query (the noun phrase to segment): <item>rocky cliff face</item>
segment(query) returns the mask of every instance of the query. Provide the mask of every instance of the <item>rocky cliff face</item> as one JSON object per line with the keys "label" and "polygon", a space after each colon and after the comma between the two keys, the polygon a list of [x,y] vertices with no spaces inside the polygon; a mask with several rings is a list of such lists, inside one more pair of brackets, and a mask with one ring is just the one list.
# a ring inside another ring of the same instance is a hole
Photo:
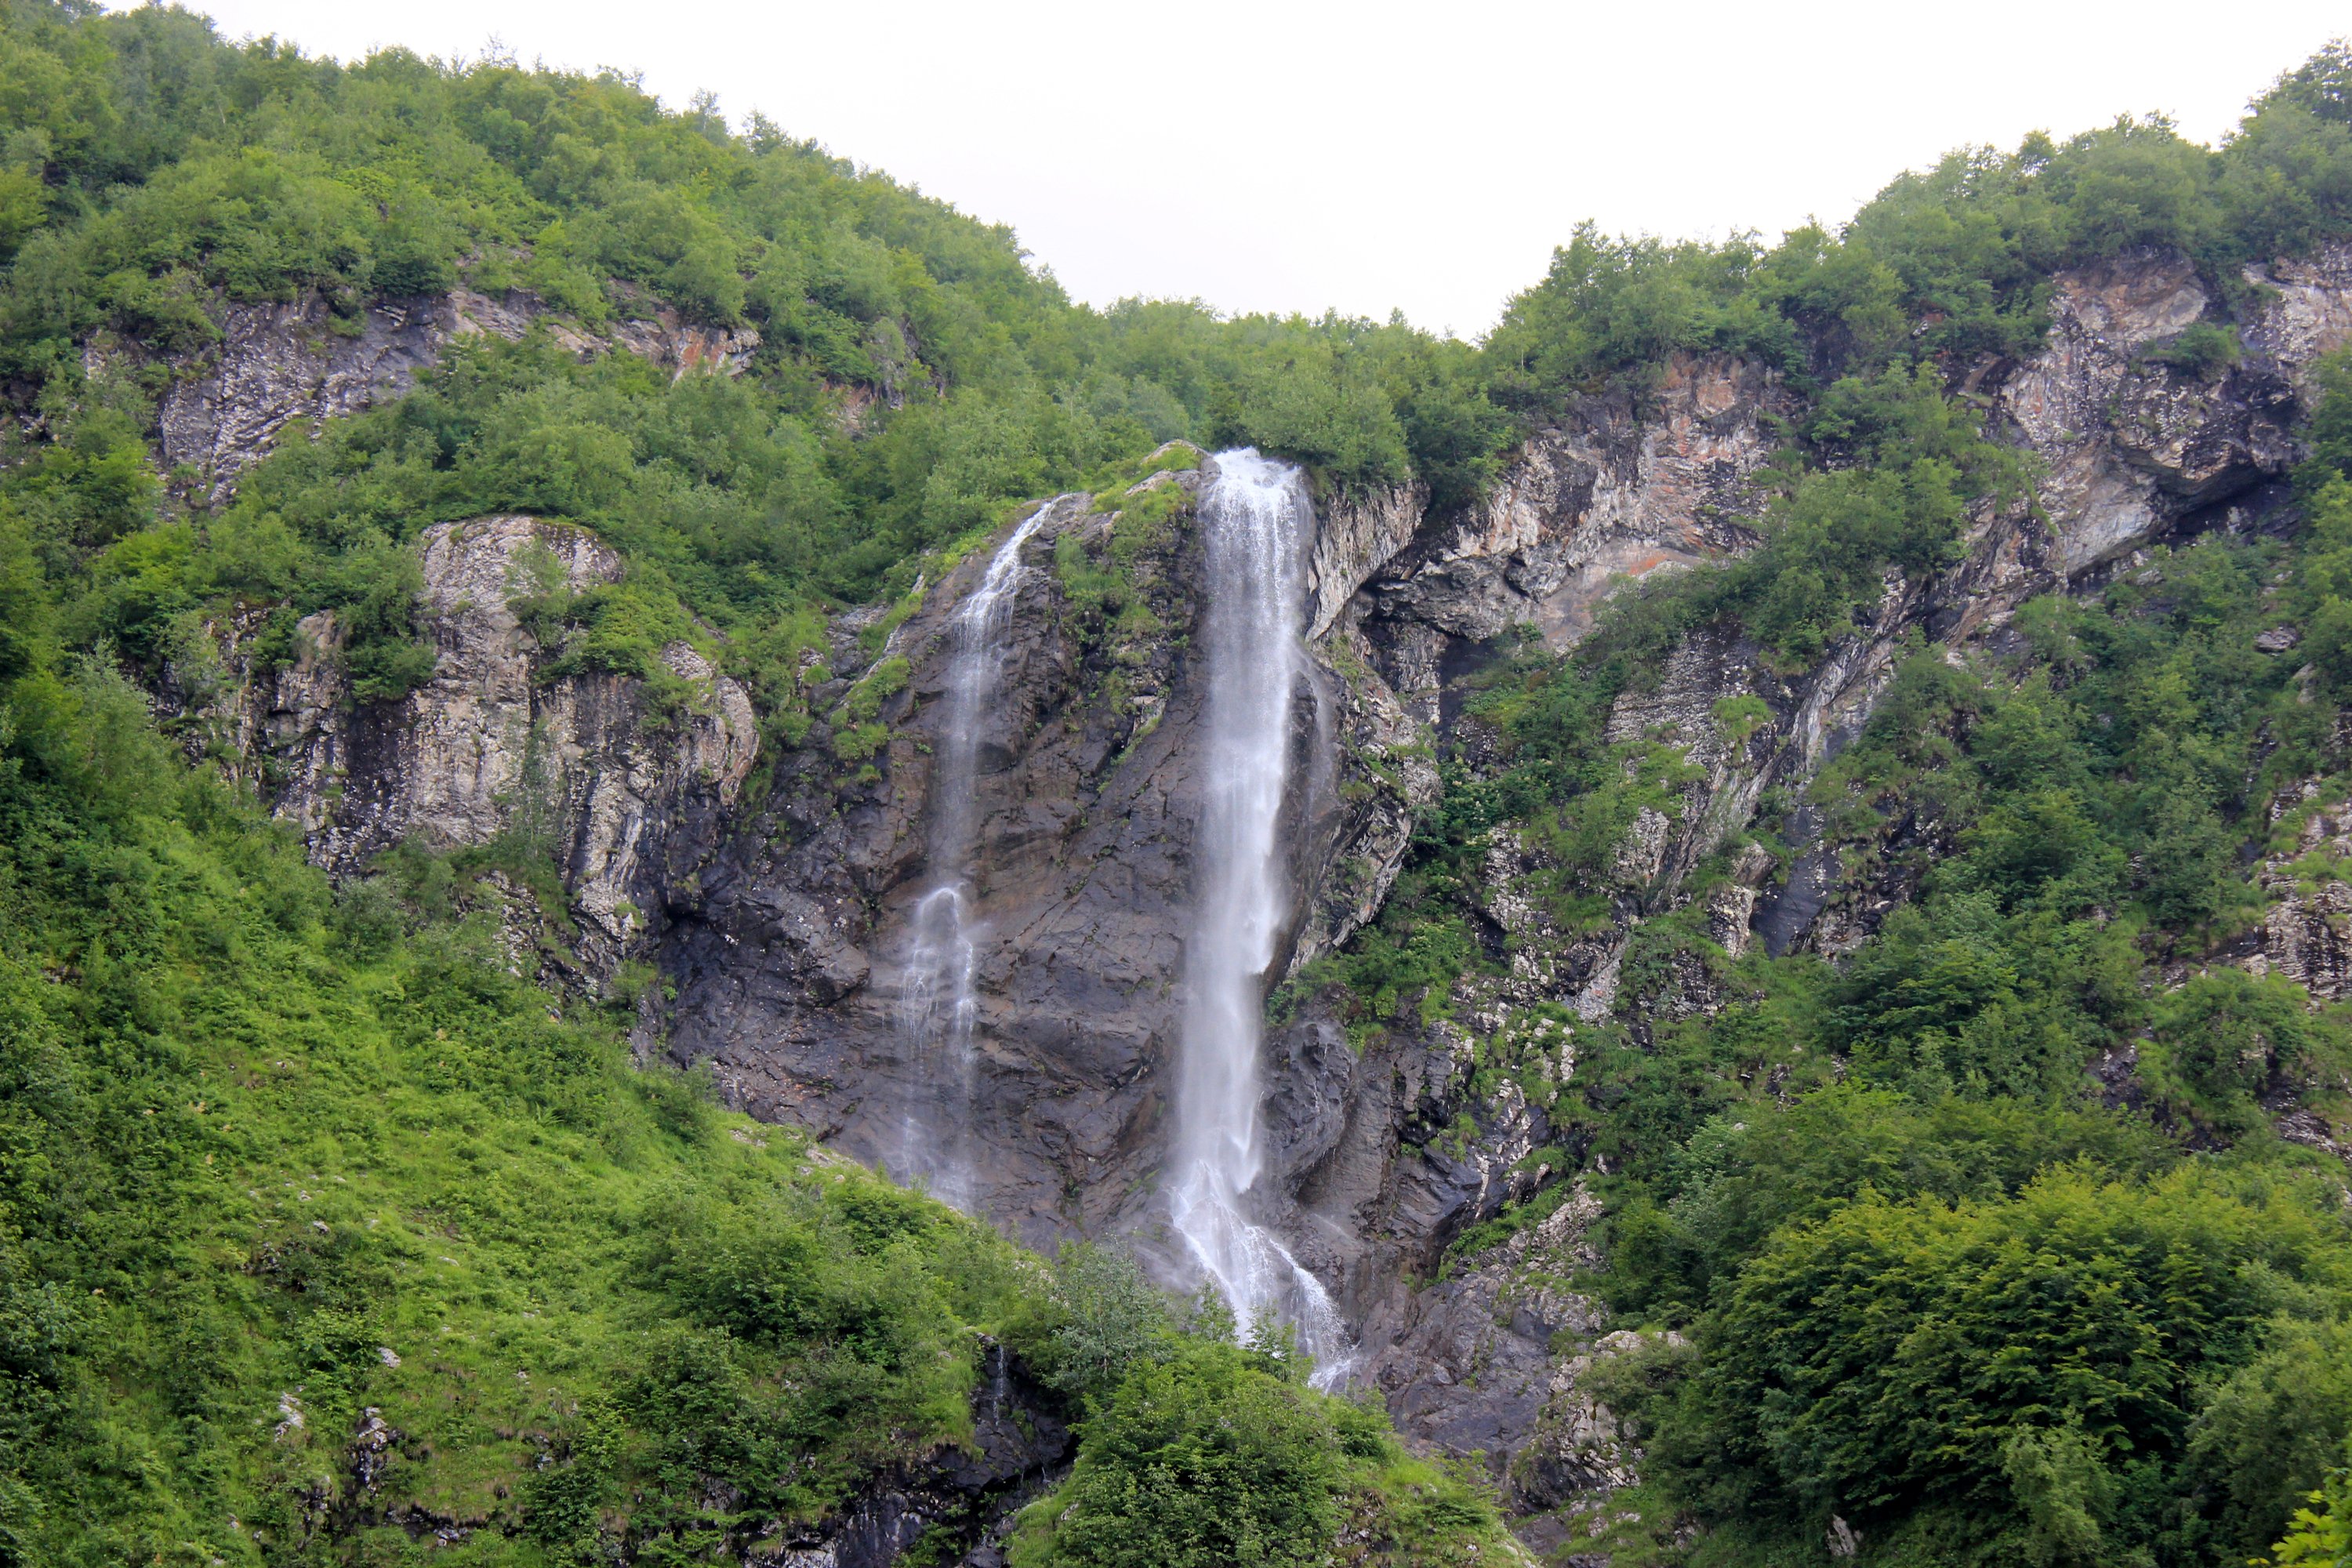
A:
{"label": "rocky cliff face", "polygon": [[[980,741],[977,790],[979,1067],[966,1133],[975,1205],[1034,1240],[1104,1227],[1143,1214],[1165,1136],[1200,791],[1202,683],[1188,651],[1201,609],[1192,502],[1202,475],[1146,481],[1178,485],[1184,497],[1168,519],[1144,524],[1116,501],[1099,510],[1066,500],[1035,531],[1013,600],[1001,689]],[[950,616],[985,563],[976,552],[883,640],[844,629],[824,701],[846,700],[860,672],[905,659],[908,679],[877,710],[891,737],[863,773],[837,755],[845,718],[813,729],[805,747],[779,763],[777,790],[672,913],[679,927],[668,958],[679,992],[671,1048],[683,1059],[710,1059],[731,1096],[762,1115],[803,1121],[860,1157],[907,1169],[908,1126],[923,1127],[937,1105],[939,1069],[908,1027],[902,994],[912,901],[923,891],[929,768],[950,650]],[[1297,716],[1291,837],[1301,896],[1294,948],[1328,950],[1370,915],[1400,861],[1412,811],[1435,787],[1427,756],[1391,759],[1411,744],[1394,700],[1361,660],[1327,645]],[[1367,571],[1383,548],[1377,509],[1350,541],[1318,557],[1323,574]],[[1119,573],[1127,606],[1115,618],[1073,597],[1064,569]]]}
{"label": "rocky cliff face", "polygon": [[[1594,1207],[1580,1193],[1502,1246],[1449,1257],[1454,1238],[1544,1180],[1555,1135],[1538,1101],[1576,1074],[1579,1030],[1613,1012],[1641,924],[1689,906],[1691,872],[1750,829],[1769,789],[1796,797],[1867,720],[1907,638],[1997,647],[2025,597],[2104,584],[2151,545],[2273,516],[2315,357],[2352,337],[2352,247],[2267,273],[2232,364],[2199,374],[2148,352],[2219,308],[2185,259],[2147,254],[2060,278],[2042,352],[1969,367],[1959,384],[2042,467],[2036,506],[1976,516],[1962,562],[1926,582],[1893,580],[1865,625],[1808,672],[1782,678],[1736,633],[1693,636],[1609,720],[1612,740],[1654,742],[1678,759],[1669,803],[1637,816],[1607,868],[1607,920],[1567,930],[1535,889],[1552,869],[1540,845],[1496,836],[1477,911],[1498,968],[1459,987],[1451,1016],[1354,1046],[1312,996],[1267,1039],[1268,1218],[1328,1284],[1363,1336],[1359,1374],[1384,1389],[1404,1431],[1436,1449],[1486,1452],[1533,1544],[1571,1552],[1637,1460],[1583,1379],[1632,1342],[1574,1289]],[[975,552],[901,614],[839,617],[814,727],[750,798],[755,726],[745,695],[690,646],[663,655],[691,697],[664,710],[631,678],[552,671],[509,603],[524,560],[553,559],[569,584],[611,581],[618,563],[577,531],[503,517],[430,530],[423,543],[436,676],[396,709],[353,708],[341,684],[332,622],[315,616],[282,668],[254,664],[251,627],[221,627],[222,671],[186,682],[185,710],[302,826],[321,862],[347,869],[411,834],[445,847],[490,846],[525,817],[553,837],[586,976],[649,952],[677,990],[660,1026],[677,1060],[709,1062],[731,1100],[901,1171],[948,1091],[901,1005],[954,608],[985,567]],[[1181,992],[1201,763],[1193,471],[1146,481],[1182,492],[1166,515],[1146,495],[1061,499],[1030,538],[976,781],[978,1063],[963,1120],[974,1204],[1032,1241],[1152,1224]],[[1438,756],[1477,769],[1490,740],[1463,710],[1464,683],[1522,626],[1557,650],[1580,639],[1612,581],[1751,548],[1759,503],[1750,484],[1796,399],[1768,370],[1725,355],[1680,356],[1654,386],[1585,396],[1525,445],[1490,500],[1465,516],[1429,519],[1410,491],[1322,504],[1308,579],[1315,691],[1297,703],[1288,839],[1297,895],[1280,973],[1294,975],[1377,914],[1437,787]],[[270,308],[232,323],[217,363],[166,409],[166,447],[221,481],[281,427],[380,396],[458,332],[523,331],[529,306],[453,296],[343,338],[319,336],[316,307]],[[1788,815],[1785,855],[1737,855],[1697,913],[1720,947],[1843,952],[1909,892],[1881,845],[1830,845],[1803,808]],[[2344,853],[2340,805],[2299,798],[2278,807],[2303,847],[2267,868],[2276,903],[2257,962],[2344,995],[2352,896],[2313,856]],[[1630,1026],[1716,1005],[1706,974],[1658,982]],[[736,363],[749,345],[656,322],[668,363]],[[1764,717],[1727,732],[1720,705],[1744,696]]]}
{"label": "rocky cliff face", "polygon": [[621,563],[608,548],[577,528],[510,515],[433,526],[418,541],[425,584],[418,608],[439,657],[430,680],[399,703],[356,704],[340,658],[343,633],[328,612],[300,622],[291,659],[270,668],[255,658],[258,617],[217,628],[218,665],[178,673],[184,732],[253,777],[278,813],[300,826],[315,861],[344,876],[412,837],[433,849],[482,849],[524,835],[516,853],[552,858],[560,871],[567,914],[579,928],[553,952],[581,983],[597,986],[656,931],[667,889],[688,881],[717,845],[757,752],[757,722],[745,692],[691,645],[674,642],[660,656],[685,692],[679,700],[633,677],[595,670],[553,676],[551,658],[525,627],[513,601],[558,586],[576,592],[618,579]]}
{"label": "rocky cliff face", "polygon": [[[684,321],[667,306],[593,337],[564,320],[549,317],[537,297],[521,289],[493,296],[461,288],[442,295],[373,301],[356,318],[341,316],[315,291],[289,302],[226,303],[217,308],[220,342],[179,370],[159,410],[163,468],[189,473],[194,492],[218,504],[233,491],[238,473],[265,455],[289,427],[309,428],[406,392],[453,341],[486,333],[518,341],[541,319],[557,343],[584,355],[615,345],[679,371],[697,366],[737,373],[759,344],[758,333],[748,328],[717,329]],[[94,361],[134,350],[100,340],[85,357]]]}
{"label": "rocky cliff face", "polygon": [[[159,696],[190,745],[257,784],[278,814],[299,824],[315,861],[343,877],[407,839],[436,850],[482,850],[507,841],[558,866],[562,909],[509,910],[509,942],[519,963],[542,964],[564,983],[600,988],[627,958],[649,954],[670,887],[689,882],[720,839],[758,749],[758,722],[746,693],[701,650],[682,641],[659,650],[675,689],[600,670],[559,675],[513,606],[523,596],[618,582],[619,558],[581,530],[527,518],[496,517],[428,528],[417,542],[425,582],[418,608],[439,657],[428,684],[397,704],[355,704],[341,657],[344,634],[326,614],[301,622],[290,659],[257,657],[266,610],[210,627],[208,645],[179,659]],[[282,436],[400,395],[456,342],[486,333],[518,341],[536,325],[582,356],[621,348],[676,371],[741,372],[760,342],[756,331],[695,324],[662,305],[593,336],[520,289],[493,296],[461,288],[438,296],[375,300],[348,318],[315,291],[289,301],[215,305],[219,342],[175,370],[159,413],[161,465],[216,507]],[[84,349],[90,367],[143,352],[102,333]]]}
{"label": "rocky cliff face", "polygon": [[[1763,787],[1801,785],[1861,727],[1905,637],[1917,632],[1958,649],[2000,636],[2016,605],[2035,593],[2100,584],[2146,547],[2209,530],[2254,528],[2283,500],[2276,486],[2296,458],[2290,429],[2304,409],[2309,364],[2352,334],[2352,251],[2283,267],[2273,296],[2241,330],[2238,363],[2203,375],[2152,359],[2147,351],[2219,310],[2184,258],[2146,254],[2059,278],[2048,346],[2025,362],[1989,361],[1971,369],[1963,384],[2039,460],[2038,515],[1979,515],[1964,562],[1927,583],[1894,582],[1864,630],[1799,678],[1773,676],[1756,648],[1717,635],[1688,638],[1649,689],[1624,698],[1611,721],[1612,739],[1664,738],[1700,773],[1673,816],[1641,823],[1620,864],[1649,909],[1671,908],[1677,876],[1749,821]],[[1476,516],[1423,532],[1370,580],[1352,608],[1379,668],[1408,709],[1444,726],[1449,697],[1504,626],[1531,625],[1556,648],[1574,643],[1607,580],[1747,548],[1755,508],[1745,481],[1769,451],[1768,422],[1790,405],[1769,374],[1733,359],[1680,357],[1645,401],[1624,392],[1586,401],[1528,445],[1496,495]],[[1838,949],[1875,925],[1866,889],[1831,886],[1801,846],[1796,871],[1726,934]],[[1772,717],[1735,742],[1713,716],[1723,698],[1759,698]],[[1590,965],[1574,1001],[1606,983],[1602,961]]]}
{"label": "rocky cliff face", "polygon": [[1372,579],[1354,609],[1382,656],[1382,669],[1399,691],[1425,700],[1445,681],[1446,658],[1521,625],[1538,627],[1553,644],[1566,647],[1590,627],[1591,613],[1615,580],[1741,550],[1753,541],[1743,519],[1753,515],[1744,482],[1777,445],[1766,422],[1796,407],[1771,373],[1724,355],[1677,355],[1646,398],[1622,385],[1577,399],[1559,424],[1526,443],[1489,499],[1469,515],[1426,527]]}

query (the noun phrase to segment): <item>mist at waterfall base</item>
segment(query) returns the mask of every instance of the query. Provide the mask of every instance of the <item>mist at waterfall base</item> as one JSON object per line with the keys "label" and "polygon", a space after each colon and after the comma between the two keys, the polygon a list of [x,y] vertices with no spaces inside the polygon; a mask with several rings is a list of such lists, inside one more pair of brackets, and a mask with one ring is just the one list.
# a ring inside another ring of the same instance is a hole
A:
{"label": "mist at waterfall base", "polygon": [[1289,909],[1289,875],[1277,831],[1289,773],[1292,696],[1305,674],[1303,569],[1314,514],[1298,468],[1245,448],[1219,453],[1199,507],[1207,574],[1205,769],[1195,860],[1196,913],[1185,960],[1186,989],[1169,1205],[1175,1230],[1244,1323],[1268,1310],[1294,1326],[1326,1385],[1345,1377],[1349,1348],[1344,1327],[1324,1287],[1250,1214],[1251,1192],[1262,1170],[1259,1065],[1265,984]]}
{"label": "mist at waterfall base", "polygon": [[899,1007],[912,1067],[900,1129],[898,1169],[903,1178],[922,1177],[937,1195],[969,1213],[972,1206],[970,1128],[977,1068],[975,1036],[979,1011],[975,982],[980,932],[974,918],[977,835],[976,797],[980,731],[1003,680],[1013,611],[1025,570],[1022,553],[1061,498],[1035,508],[992,555],[978,585],[958,606],[950,625],[950,662],[931,780],[928,864],[932,885],[914,908]]}

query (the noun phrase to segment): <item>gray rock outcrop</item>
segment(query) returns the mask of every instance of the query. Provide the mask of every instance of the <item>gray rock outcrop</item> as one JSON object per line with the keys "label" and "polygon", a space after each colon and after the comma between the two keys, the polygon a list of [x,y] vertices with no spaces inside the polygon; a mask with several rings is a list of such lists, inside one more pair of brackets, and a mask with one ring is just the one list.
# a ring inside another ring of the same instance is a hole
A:
{"label": "gray rock outcrop", "polygon": [[397,703],[355,703],[341,658],[342,633],[329,612],[301,621],[291,658],[273,669],[256,665],[255,622],[218,628],[221,668],[184,683],[215,693],[182,718],[194,741],[251,774],[277,813],[299,826],[314,860],[341,877],[363,870],[376,856],[411,838],[434,850],[478,849],[507,841],[517,854],[551,861],[580,932],[570,952],[590,984],[599,984],[651,936],[667,888],[688,880],[716,847],[758,751],[758,722],[744,690],[688,643],[670,643],[659,657],[682,694],[657,693],[646,680],[606,670],[551,673],[555,651],[540,647],[513,605],[523,595],[560,588],[575,594],[621,578],[619,558],[583,529],[505,515],[430,527],[417,542],[425,582],[418,610],[438,656],[430,679]]}
{"label": "gray rock outcrop", "polygon": [[[1508,1250],[1444,1262],[1450,1243],[1532,1185],[1517,1168],[1555,1133],[1515,1079],[1479,1092],[1468,1063],[1479,1058],[1550,1085],[1572,1079],[1579,1028],[1614,1017],[1643,1039],[1651,1023],[1720,1005],[1707,967],[1681,958],[1654,992],[1621,996],[1625,955],[1642,923],[1699,900],[1708,935],[1728,958],[1749,945],[1845,952],[1907,896],[1927,827],[1889,819],[1869,843],[1826,843],[1806,790],[1868,721],[1910,638],[1940,641],[1956,660],[2000,645],[2015,607],[2037,592],[2096,589],[2150,548],[2213,529],[2255,528],[2280,504],[2314,358],[2352,338],[2352,249],[2275,268],[2276,293],[2237,327],[2238,361],[2200,374],[2153,353],[2219,305],[2182,258],[2145,254],[2059,279],[2047,346],[2024,361],[1974,366],[1964,387],[2039,464],[2038,510],[1985,510],[1972,521],[1962,562],[1923,582],[1890,575],[1882,601],[1812,668],[1786,677],[1738,632],[1700,631],[1620,699],[1607,726],[1612,742],[1664,749],[1667,805],[1637,810],[1589,892],[1610,910],[1602,924],[1564,928],[1545,892],[1559,877],[1545,850],[1516,835],[1494,835],[1481,900],[1502,970],[1457,985],[1450,1021],[1373,1040],[1351,1072],[1335,1074],[1314,1050],[1286,1051],[1274,1104],[1339,1135],[1294,1137],[1299,1226],[1335,1272],[1364,1331],[1365,1363],[1409,1432],[1433,1448],[1487,1452],[1529,1542],[1566,1553],[1630,1471],[1631,1457],[1597,1437],[1615,1427],[1575,1385],[1614,1337],[1598,1308],[1518,1322]],[[1531,438],[1487,505],[1470,518],[1432,523],[1375,574],[1340,617],[1407,713],[1474,769],[1486,746],[1464,699],[1503,631],[1523,626],[1557,650],[1579,641],[1610,581],[1751,548],[1761,505],[1748,481],[1771,447],[1766,430],[1791,405],[1774,376],[1724,356],[1683,356],[1643,398],[1623,391],[1572,402],[1557,426]],[[2341,995],[2352,967],[2345,884],[2312,875],[2307,853],[2295,872],[2278,862],[2260,964]],[[1778,855],[1755,847],[1710,861],[1753,832],[1759,802],[1774,788],[1791,802]],[[2324,848],[2334,819],[2315,811],[2300,832]],[[1451,1267],[1448,1279],[1413,1289],[1381,1286]],[[1286,1037],[1322,1028],[1311,1011]]]}
{"label": "gray rock outcrop", "polygon": [[2256,871],[2256,880],[2271,900],[2263,922],[2260,950],[2246,962],[2255,973],[2275,974],[2305,986],[2315,999],[2336,1003],[2352,994],[2352,884],[2346,876],[2352,864],[2352,811],[2313,779],[2282,794],[2271,805],[2271,826],[2288,839],[2288,847],[2268,855]]}
{"label": "gray rock outcrop", "polygon": [[[1592,894],[1605,916],[1564,923],[1549,849],[1497,833],[1487,860],[1478,932],[1497,971],[1468,979],[1432,1021],[1351,1038],[1309,994],[1267,1041],[1268,1217],[1362,1327],[1360,1374],[1384,1389],[1404,1431],[1430,1448],[1487,1454],[1531,1544],[1572,1557],[1638,1459],[1585,1379],[1631,1345],[1574,1287],[1583,1200],[1496,1248],[1458,1257],[1456,1238],[1534,1193],[1559,1159],[1545,1100],[1573,1081],[1580,1030],[1622,1018],[1633,1029],[1720,1005],[1713,971],[1684,957],[1628,1003],[1626,953],[1641,924],[1691,903],[1720,951],[1850,948],[1909,892],[1900,822],[1874,845],[1826,844],[1804,791],[1869,719],[1909,638],[1925,635],[1962,658],[2005,637],[2011,612],[2036,592],[2095,587],[2155,543],[2258,522],[2280,499],[2310,361],[2352,331],[2332,258],[2312,263],[2241,329],[2238,363],[2200,374],[2150,353],[2219,307],[2179,258],[2149,255],[2060,279],[2049,345],[2027,361],[1975,366],[1966,387],[2042,466],[2041,504],[1974,517],[1961,563],[1921,582],[1890,575],[1882,602],[1814,668],[1785,676],[1736,631],[1692,636],[1610,716],[1609,739],[1660,756],[1664,802],[1634,811]],[[1034,541],[995,732],[982,744],[980,1144],[979,1205],[1033,1239],[1150,1223],[1182,973],[1200,700],[1183,649],[1199,608],[1186,522],[1136,556],[1136,598],[1159,629],[1137,637],[1087,625],[1051,572],[1066,540],[1104,561],[1114,519],[1070,514]],[[1652,387],[1585,396],[1527,444],[1489,500],[1466,516],[1420,521],[1413,497],[1322,510],[1310,607],[1323,696],[1300,707],[1294,828],[1298,919],[1282,971],[1294,984],[1381,909],[1447,753],[1475,770],[1489,742],[1465,702],[1469,681],[1522,626],[1555,650],[1574,645],[1615,581],[1751,549],[1764,504],[1752,487],[1796,401],[1773,374],[1726,355],[1684,355]],[[860,784],[816,735],[781,768],[778,795],[674,908],[675,1053],[712,1061],[738,1101],[887,1163],[923,1087],[895,1016],[893,989],[920,859],[926,740],[944,618],[975,568],[967,563],[879,648],[843,649],[841,684],[886,652],[910,661],[909,685],[880,710],[893,737]],[[2273,944],[2326,984],[2335,924],[2297,912]],[[1738,848],[1772,789],[1796,801],[1780,853]]]}
{"label": "gray rock outcrop", "polygon": [[741,371],[761,340],[750,327],[715,328],[686,321],[667,306],[595,336],[563,318],[550,316],[536,297],[521,289],[493,296],[460,288],[438,296],[373,300],[355,317],[339,316],[315,290],[289,302],[223,303],[215,309],[220,340],[173,380],[158,411],[163,468],[192,470],[195,491],[218,505],[233,491],[238,473],[266,455],[289,427],[312,428],[328,418],[350,415],[411,390],[418,372],[436,363],[450,342],[484,333],[516,341],[542,319],[557,342],[582,355],[620,347],[679,373],[698,367],[731,374]]}
{"label": "gray rock outcrop", "polygon": [[[1029,542],[1025,581],[1013,598],[999,693],[977,748],[979,1072],[969,1129],[975,1205],[1038,1243],[1142,1215],[1161,1153],[1189,913],[1202,692],[1186,650],[1200,611],[1191,496],[1201,477],[1181,474],[1186,499],[1172,518],[1139,538],[1125,512],[1059,508]],[[681,1060],[709,1059],[731,1097],[762,1115],[803,1122],[861,1158],[906,1169],[908,1127],[934,1089],[899,1001],[912,902],[923,890],[928,769],[955,605],[986,562],[977,552],[879,646],[840,645],[828,703],[845,699],[858,671],[893,658],[908,660],[908,682],[877,709],[891,735],[865,777],[835,755],[836,724],[819,724],[805,747],[779,762],[775,794],[671,912],[678,931],[667,951],[679,993],[671,1047]],[[1371,914],[1401,861],[1414,809],[1434,792],[1429,757],[1394,757],[1411,745],[1408,722],[1369,667],[1332,644],[1318,660],[1296,716],[1297,795],[1286,812],[1301,897],[1286,948],[1328,951]],[[1129,609],[1114,620],[1071,600],[1054,563],[1073,549],[1125,574]]]}

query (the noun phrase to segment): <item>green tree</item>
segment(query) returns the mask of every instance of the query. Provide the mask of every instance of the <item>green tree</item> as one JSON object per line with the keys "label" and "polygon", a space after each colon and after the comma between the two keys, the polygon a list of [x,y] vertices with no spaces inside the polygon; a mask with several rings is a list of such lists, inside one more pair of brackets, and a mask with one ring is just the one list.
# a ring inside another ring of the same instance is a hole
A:
{"label": "green tree", "polygon": [[1168,1362],[1137,1366],[1087,1425],[1087,1443],[1067,1485],[1043,1507],[1054,1510],[1049,1546],[1015,1561],[1087,1568],[1278,1568],[1323,1563],[1337,1526],[1340,1456],[1339,1436],[1315,1395],[1255,1366],[1238,1345],[1187,1340]]}

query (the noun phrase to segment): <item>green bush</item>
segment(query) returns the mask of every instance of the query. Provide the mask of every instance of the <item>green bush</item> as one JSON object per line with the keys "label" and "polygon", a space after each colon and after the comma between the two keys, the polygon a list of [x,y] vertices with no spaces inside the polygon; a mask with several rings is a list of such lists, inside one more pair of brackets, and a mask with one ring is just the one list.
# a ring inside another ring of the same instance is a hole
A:
{"label": "green bush", "polygon": [[1164,1298],[1130,1256],[1092,1244],[1065,1244],[1055,1262],[1051,1299],[1055,1321],[1046,1339],[1029,1349],[1030,1357],[1055,1385],[1082,1396],[1099,1397],[1118,1387],[1130,1370],[1141,1362],[1162,1359],[1171,1322]]}
{"label": "green bush", "polygon": [[1341,1460],[1339,1436],[1317,1395],[1256,1367],[1238,1345],[1187,1341],[1170,1362],[1142,1365],[1130,1373],[1088,1425],[1087,1446],[1066,1486],[1024,1517],[1024,1534],[1011,1561],[1028,1568],[1064,1563],[1084,1568],[1223,1568],[1229,1564],[1307,1565],[1324,1563],[1337,1530]]}
{"label": "green bush", "polygon": [[2342,1288],[2342,1258],[2320,1210],[2294,1192],[2238,1194],[2186,1172],[2145,1188],[2106,1184],[2061,1170],[1994,1204],[1861,1201],[1814,1225],[1785,1230],[1745,1268],[1703,1341],[1706,1355],[1659,1420],[1651,1453],[1669,1469],[1685,1470],[1714,1510],[1765,1540],[1786,1531],[1816,1538],[1832,1511],[1871,1537],[1925,1542],[1959,1523],[2030,1561],[2113,1562],[2179,1530],[2178,1519],[2133,1510],[2126,1500],[2182,1461],[2189,1411],[2206,1368],[2240,1361],[2302,1287]]}
{"label": "green bush", "polygon": [[[2331,101],[2344,67],[2339,45],[2280,79],[2218,153],[2186,141],[2163,119],[2123,120],[2058,143],[2035,132],[2012,153],[1971,148],[1894,181],[1834,236],[1812,225],[1792,230],[1770,249],[1748,234],[1715,245],[1607,238],[1588,224],[1557,252],[1545,280],[1514,299],[1484,348],[1492,386],[1507,405],[1532,413],[1555,406],[1613,372],[1654,365],[1676,351],[1748,353],[1808,384],[1843,374],[1871,374],[1898,355],[1916,354],[1956,366],[2029,352],[2044,336],[2050,273],[2147,246],[2184,250],[2225,297],[2245,294],[2244,265],[2305,247],[2352,222],[2352,129]],[[2204,374],[2235,357],[2225,330],[2208,326],[2188,331],[2158,354]]]}
{"label": "green bush", "polygon": [[2242,354],[2237,334],[2223,324],[2200,321],[2143,352],[2145,358],[2200,378],[2208,378],[2237,363]]}
{"label": "green bush", "polygon": [[2266,1124],[2262,1100],[2282,1084],[2315,1085],[2339,1079],[2352,1060],[2339,1019],[2312,1013],[2308,994],[2294,984],[2274,978],[2256,978],[2232,966],[2196,976],[2158,1000],[2140,1068],[2148,1089],[2179,1114],[2231,1135],[2242,1136]]}

